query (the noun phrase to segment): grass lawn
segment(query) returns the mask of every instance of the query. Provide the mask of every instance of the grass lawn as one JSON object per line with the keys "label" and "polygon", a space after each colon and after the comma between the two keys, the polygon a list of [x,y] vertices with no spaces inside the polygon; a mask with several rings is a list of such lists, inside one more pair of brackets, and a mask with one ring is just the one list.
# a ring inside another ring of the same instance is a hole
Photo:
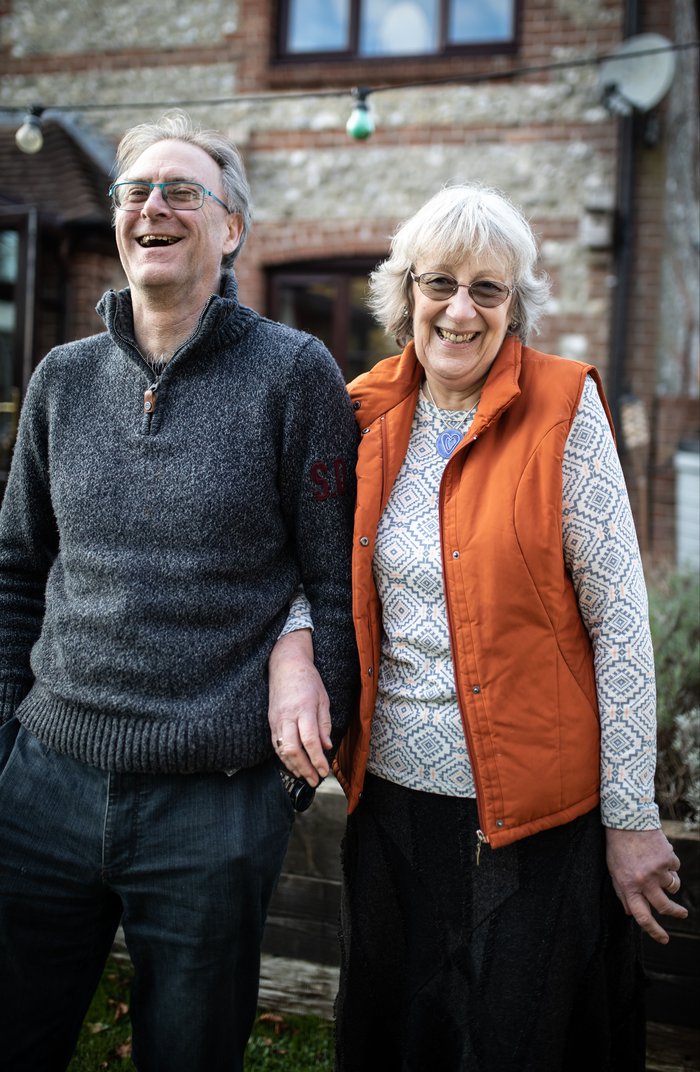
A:
{"label": "grass lawn", "polygon": [[[333,1026],[329,1022],[309,1016],[295,1016],[260,1009],[246,1053],[245,1072],[331,1072],[333,1065]],[[131,1028],[129,1016],[129,987],[132,967],[127,963],[109,961],[84,1023],[76,1052],[67,1072],[100,1072],[104,1070],[136,1072],[131,1059]]]}
{"label": "grass lawn", "polygon": [[[129,1017],[129,988],[132,968],[128,963],[109,961],[83,1026],[77,1050],[67,1072],[135,1072],[131,1057],[131,1029]],[[333,1065],[333,1026],[327,1021],[308,1016],[297,1016],[259,1010],[246,1055],[246,1072],[331,1072]],[[648,1028],[647,1069],[662,1072],[697,1072],[700,1068],[700,1031],[672,1025],[649,1024]]]}

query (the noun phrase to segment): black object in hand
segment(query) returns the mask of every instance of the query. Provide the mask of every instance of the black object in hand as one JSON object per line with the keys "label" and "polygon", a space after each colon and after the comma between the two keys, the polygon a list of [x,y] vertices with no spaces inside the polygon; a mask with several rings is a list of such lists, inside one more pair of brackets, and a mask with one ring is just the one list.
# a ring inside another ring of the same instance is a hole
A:
{"label": "black object in hand", "polygon": [[289,796],[295,811],[299,812],[303,812],[307,810],[313,802],[315,796],[316,788],[311,786],[305,779],[299,778],[282,766],[278,766],[278,770],[284,786]]}

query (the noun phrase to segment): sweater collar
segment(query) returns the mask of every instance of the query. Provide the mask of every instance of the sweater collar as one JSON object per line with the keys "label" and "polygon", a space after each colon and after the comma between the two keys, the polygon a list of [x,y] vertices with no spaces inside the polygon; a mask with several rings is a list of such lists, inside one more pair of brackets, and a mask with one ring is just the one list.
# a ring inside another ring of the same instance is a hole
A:
{"label": "sweater collar", "polygon": [[[209,344],[214,336],[221,336],[222,345],[234,343],[240,338],[255,315],[252,311],[240,305],[238,298],[238,284],[233,272],[223,272],[221,279],[221,294],[211,296],[203,308],[197,327],[191,336],[180,348],[179,353],[193,349],[206,334]],[[133,323],[133,311],[130,287],[119,291],[111,290],[105,293],[96,307],[97,312],[103,320],[109,332],[118,344],[126,344],[126,348],[136,348]]]}

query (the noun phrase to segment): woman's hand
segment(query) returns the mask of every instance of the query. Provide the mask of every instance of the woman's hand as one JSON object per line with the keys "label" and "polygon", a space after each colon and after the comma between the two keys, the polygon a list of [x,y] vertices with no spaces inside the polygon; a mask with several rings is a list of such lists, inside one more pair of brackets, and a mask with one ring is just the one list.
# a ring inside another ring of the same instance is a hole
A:
{"label": "woman's hand", "polygon": [[687,918],[687,909],[671,900],[669,895],[676,894],[680,888],[679,868],[680,862],[671,845],[661,829],[634,831],[606,828],[607,864],[615,891],[628,915],[632,915],[643,930],[655,941],[665,945],[670,938],[654,917],[652,911],[679,919]]}
{"label": "woman's hand", "polygon": [[310,629],[300,629],[280,637],[271,652],[269,663],[269,697],[268,716],[273,746],[284,766],[296,776],[304,779],[314,787],[329,773],[329,764],[323,751],[332,748],[330,705],[328,695],[314,663],[312,637]]}

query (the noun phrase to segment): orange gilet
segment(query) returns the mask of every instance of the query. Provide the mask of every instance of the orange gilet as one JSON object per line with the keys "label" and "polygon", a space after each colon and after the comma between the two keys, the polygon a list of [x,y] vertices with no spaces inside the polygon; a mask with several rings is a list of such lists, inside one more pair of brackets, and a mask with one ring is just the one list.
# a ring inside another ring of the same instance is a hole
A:
{"label": "orange gilet", "polygon": [[[590,365],[540,353],[508,336],[490,370],[471,429],[446,466],[440,489],[440,521],[443,573],[458,699],[475,778],[481,833],[494,848],[569,821],[595,807],[599,799],[599,724],[591,644],[579,612],[575,592],[564,563],[562,541],[562,461],[565,444],[587,375],[593,376],[609,417],[598,372]],[[377,526],[407,449],[422,372],[411,342],[400,356],[388,358],[349,385],[361,434],[353,558],[353,597],[362,686],[359,710],[338,752],[335,768],[352,812],[360,798],[365,774],[380,662],[381,609],[371,569]]]}

